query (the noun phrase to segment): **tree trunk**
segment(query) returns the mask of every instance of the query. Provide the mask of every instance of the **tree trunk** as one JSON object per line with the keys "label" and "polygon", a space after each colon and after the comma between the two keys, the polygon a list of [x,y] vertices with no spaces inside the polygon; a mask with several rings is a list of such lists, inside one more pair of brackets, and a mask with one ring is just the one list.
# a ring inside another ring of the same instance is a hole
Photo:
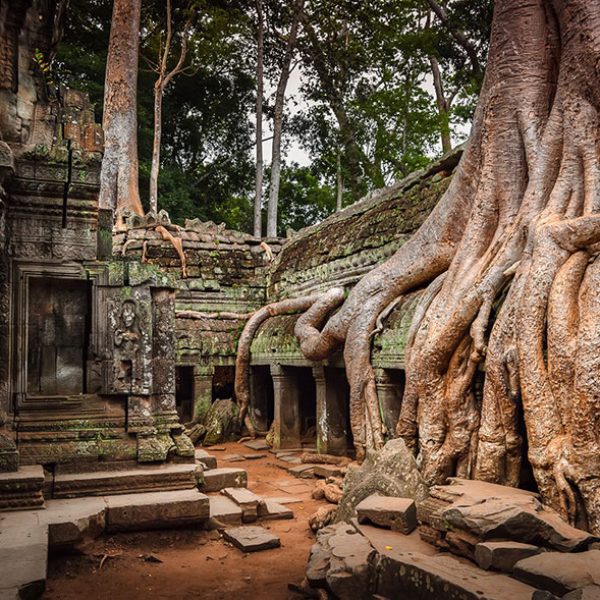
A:
{"label": "tree trunk", "polygon": [[158,180],[160,165],[160,158],[162,127],[162,116],[163,84],[162,79],[160,76],[155,85],[154,110],[154,124],[153,147],[150,180],[150,199],[150,211],[158,213]]}
{"label": "tree trunk", "polygon": [[114,0],[107,64],[105,86],[103,125],[105,146],[101,173],[101,182],[99,204],[101,208],[116,209],[120,219],[126,210],[141,215],[143,211],[139,195],[138,177],[137,128],[137,85],[139,38],[141,0]]}
{"label": "tree trunk", "polygon": [[257,40],[257,87],[256,110],[256,170],[255,191],[254,214],[254,236],[258,238],[262,237],[262,223],[261,208],[263,185],[263,141],[262,137],[263,119],[264,72],[264,28],[263,7],[262,0],[257,0],[256,4],[257,8],[258,23]]}
{"label": "tree trunk", "polygon": [[296,5],[295,13],[289,34],[282,68],[276,92],[276,97],[274,109],[274,118],[272,151],[271,175],[267,215],[267,237],[277,237],[277,216],[281,169],[281,144],[285,95],[290,73],[291,62],[296,44],[299,25],[300,12],[303,10],[304,0],[299,0]]}
{"label": "tree trunk", "polygon": [[[371,337],[379,315],[402,294],[421,288],[423,293],[408,336],[405,359],[407,383],[396,434],[420,455],[422,472],[429,484],[442,483],[450,476],[472,477],[518,486],[523,443],[516,415],[523,412],[531,465],[543,500],[574,522],[600,535],[600,412],[598,408],[598,382],[600,378],[600,259],[600,86],[600,4],[583,0],[497,0],[487,71],[469,143],[449,189],[418,232],[389,260],[366,275],[353,289],[339,311],[330,317],[331,306],[314,306],[298,319],[297,332],[303,352],[311,360],[322,360],[342,345],[351,392],[350,405],[352,430],[359,460],[367,447],[379,448],[385,440],[370,357]],[[485,361],[485,381],[482,401],[475,397],[473,379]]]}
{"label": "tree trunk", "polygon": [[442,149],[444,154],[452,150],[452,146],[450,132],[449,111],[450,107],[444,93],[443,83],[438,61],[434,56],[430,56],[429,59],[432,71],[436,100],[440,122]]}
{"label": "tree trunk", "polygon": [[342,211],[343,195],[343,188],[344,184],[342,168],[341,161],[341,154],[338,150],[337,156],[336,171],[336,212]]}

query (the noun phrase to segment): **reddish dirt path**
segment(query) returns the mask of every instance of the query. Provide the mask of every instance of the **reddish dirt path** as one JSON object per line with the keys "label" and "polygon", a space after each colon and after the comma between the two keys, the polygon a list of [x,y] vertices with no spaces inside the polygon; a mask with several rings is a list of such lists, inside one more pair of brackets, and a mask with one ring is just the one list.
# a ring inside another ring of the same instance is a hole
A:
{"label": "reddish dirt path", "polygon": [[[223,444],[225,451],[207,450],[218,458],[219,466],[238,466],[248,471],[249,489],[262,496],[302,498],[302,502],[287,505],[294,511],[294,520],[262,521],[262,525],[277,534],[281,540],[281,548],[246,555],[220,539],[217,533],[198,530],[176,530],[117,535],[100,538],[86,545],[81,553],[50,557],[45,600],[144,599],[214,599],[285,600],[299,597],[286,589],[289,582],[298,583],[302,580],[310,547],[315,539],[308,526],[308,517],[324,502],[312,500],[310,494],[315,480],[295,479],[277,465],[286,465],[267,450],[265,458],[230,463],[223,459],[233,454],[250,454],[254,451],[236,443]],[[152,554],[163,562],[149,562],[143,557]],[[105,558],[101,569],[100,562],[105,554],[117,556]]]}

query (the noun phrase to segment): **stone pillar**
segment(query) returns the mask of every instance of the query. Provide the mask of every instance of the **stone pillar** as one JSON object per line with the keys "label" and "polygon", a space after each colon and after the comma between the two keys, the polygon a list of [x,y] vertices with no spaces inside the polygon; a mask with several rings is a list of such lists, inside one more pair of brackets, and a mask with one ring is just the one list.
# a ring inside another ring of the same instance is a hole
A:
{"label": "stone pillar", "polygon": [[201,421],[211,406],[212,402],[213,377],[215,370],[214,366],[210,365],[194,365],[194,402],[192,420],[195,422]]}
{"label": "stone pillar", "polygon": [[250,409],[253,422],[257,430],[262,431],[267,431],[270,425],[269,420],[269,396],[267,390],[267,383],[271,383],[265,381],[265,375],[263,375],[263,369],[255,367],[251,367],[249,380],[250,386]]}
{"label": "stone pillar", "polygon": [[296,378],[290,370],[280,365],[271,365],[270,370],[273,381],[274,397],[274,424],[273,449],[300,447],[301,443],[300,402],[300,396]]}
{"label": "stone pillar", "polygon": [[375,368],[375,378],[378,396],[382,412],[385,425],[391,437],[395,437],[395,431],[400,411],[404,389],[404,378],[402,373],[398,371],[393,371],[380,368]]}
{"label": "stone pillar", "polygon": [[[344,455],[347,450],[347,387],[334,370],[319,365],[312,368],[316,386],[317,424],[317,452],[336,455]],[[340,377],[344,377],[343,370]]]}

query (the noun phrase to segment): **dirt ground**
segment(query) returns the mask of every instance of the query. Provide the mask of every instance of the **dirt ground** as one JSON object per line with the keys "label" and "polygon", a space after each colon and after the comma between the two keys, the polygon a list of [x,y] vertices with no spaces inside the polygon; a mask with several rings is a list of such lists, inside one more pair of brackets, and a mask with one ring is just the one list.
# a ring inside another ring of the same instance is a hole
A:
{"label": "dirt ground", "polygon": [[265,450],[266,458],[229,463],[225,459],[232,454],[258,454],[237,442],[218,446],[226,450],[206,449],[218,459],[218,466],[238,466],[248,471],[248,488],[264,497],[292,496],[302,501],[288,505],[294,512],[294,519],[263,521],[262,525],[277,534],[281,540],[281,548],[248,554],[242,552],[224,541],[217,532],[186,529],[113,535],[89,542],[76,553],[51,556],[49,560],[47,587],[43,598],[47,600],[138,599],[182,599],[191,598],[271,600],[296,599],[300,597],[287,589],[288,583],[299,583],[303,578],[309,550],[315,538],[308,525],[308,517],[325,502],[312,500],[311,493],[315,480],[296,479],[281,468],[287,464]]}

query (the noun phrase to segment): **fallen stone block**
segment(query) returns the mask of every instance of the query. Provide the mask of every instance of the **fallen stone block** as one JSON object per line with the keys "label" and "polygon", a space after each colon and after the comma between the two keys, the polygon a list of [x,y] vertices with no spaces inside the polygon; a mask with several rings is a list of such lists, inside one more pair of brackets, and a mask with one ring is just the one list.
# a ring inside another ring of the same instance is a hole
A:
{"label": "fallen stone block", "polygon": [[196,448],[195,453],[195,457],[196,461],[202,463],[206,470],[211,469],[217,469],[217,459],[201,448]]}
{"label": "fallen stone block", "polygon": [[310,479],[314,477],[314,469],[315,465],[309,464],[300,464],[298,465],[294,465],[290,467],[286,467],[286,471],[292,475],[299,478],[304,479]]}
{"label": "fallen stone block", "polygon": [[343,467],[327,464],[315,464],[313,468],[314,474],[317,477],[323,478],[334,477],[343,477],[347,470]]}
{"label": "fallen stone block", "polygon": [[251,449],[259,451],[262,450],[268,450],[270,447],[264,439],[254,439],[256,440],[251,440],[243,443],[245,446]]}
{"label": "fallen stone block", "polygon": [[244,459],[249,460],[256,460],[261,459],[266,457],[267,455],[263,453],[256,453],[252,454],[245,454],[243,455]]}
{"label": "fallen stone block", "polygon": [[259,526],[243,526],[232,529],[226,529],[223,533],[224,538],[241,550],[245,552],[254,552],[280,547],[280,539],[269,531]]}
{"label": "fallen stone block", "polygon": [[225,495],[235,502],[242,509],[242,520],[246,523],[254,521],[258,518],[258,509],[261,502],[261,498],[246,488],[232,487],[221,489],[221,493]]}
{"label": "fallen stone block", "polygon": [[590,550],[585,552],[573,553],[546,552],[519,561],[514,567],[513,572],[514,577],[528,584],[561,596],[575,590],[592,585],[600,585],[600,550]]}
{"label": "fallen stone block", "polygon": [[283,456],[278,456],[278,459],[283,461],[287,463],[297,465],[302,464],[301,458],[299,456],[295,455],[287,455]]}
{"label": "fallen stone block", "polygon": [[202,488],[202,492],[216,492],[228,487],[247,487],[247,472],[242,469],[230,468],[220,468],[208,470],[204,472],[204,482]]}
{"label": "fallen stone block", "polygon": [[220,529],[225,526],[234,525],[240,525],[242,522],[242,509],[228,497],[221,495],[209,496],[209,515],[210,517],[208,525],[209,529]]}
{"label": "fallen stone block", "polygon": [[178,491],[110,496],[105,497],[107,508],[106,524],[108,532],[131,531],[180,527],[185,526],[202,525],[209,517],[210,510],[208,497],[196,490]]}
{"label": "fallen stone block", "polygon": [[293,511],[282,504],[279,503],[270,499],[264,499],[258,506],[258,516],[262,519],[292,519],[294,515]]}
{"label": "fallen stone block", "polygon": [[356,506],[357,516],[359,523],[363,523],[370,522],[381,527],[384,527],[407,534],[411,533],[417,526],[416,509],[415,503],[412,499],[382,496],[377,494],[373,494],[365,499]]}
{"label": "fallen stone block", "polygon": [[477,564],[482,568],[486,570],[492,569],[508,573],[512,572],[514,565],[521,560],[537,554],[541,551],[537,546],[517,542],[503,541],[498,542],[485,542],[477,544],[475,547],[474,557]]}
{"label": "fallen stone block", "polygon": [[231,454],[223,459],[227,462],[242,462],[246,459],[242,456],[237,454]]}

